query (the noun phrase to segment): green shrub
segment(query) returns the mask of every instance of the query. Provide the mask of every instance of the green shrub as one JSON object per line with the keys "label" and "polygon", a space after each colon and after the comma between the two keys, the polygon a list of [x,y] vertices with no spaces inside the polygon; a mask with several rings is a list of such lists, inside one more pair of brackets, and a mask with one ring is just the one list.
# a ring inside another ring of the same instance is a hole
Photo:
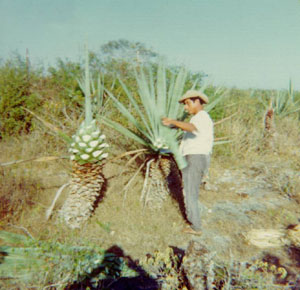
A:
{"label": "green shrub", "polygon": [[73,62],[68,60],[64,61],[62,59],[58,59],[56,65],[57,66],[51,66],[48,70],[49,76],[48,80],[51,87],[56,88],[56,90],[59,94],[59,98],[61,102],[64,102],[67,106],[70,105],[74,106],[83,105],[84,101],[83,94],[78,84],[77,78],[81,76],[83,72],[82,65],[78,62]]}
{"label": "green shrub", "polygon": [[33,110],[39,106],[40,100],[31,90],[31,85],[33,74],[29,70],[28,65],[18,56],[6,61],[0,68],[0,133],[2,137],[9,135],[14,135],[22,133],[28,133],[32,128],[32,118],[24,109],[24,107]]}

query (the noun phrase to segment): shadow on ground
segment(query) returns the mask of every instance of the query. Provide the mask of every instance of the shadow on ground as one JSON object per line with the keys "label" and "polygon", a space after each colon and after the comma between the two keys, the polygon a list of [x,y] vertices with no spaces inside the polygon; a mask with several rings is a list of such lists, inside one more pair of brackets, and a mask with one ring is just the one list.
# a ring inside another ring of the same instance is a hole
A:
{"label": "shadow on ground", "polygon": [[[155,290],[159,289],[159,285],[156,280],[152,279],[143,269],[142,267],[138,266],[136,262],[134,262],[130,256],[125,255],[122,249],[118,246],[114,245],[105,252],[107,254],[113,254],[115,258],[113,262],[110,257],[103,259],[102,265],[106,264],[110,265],[109,269],[105,269],[101,266],[95,270],[83,281],[79,283],[75,283],[65,289],[71,290],[90,289],[100,289],[123,290],[140,290],[144,289],[151,290]],[[122,261],[125,261],[129,268],[135,272],[136,272],[137,276],[133,277],[122,277]],[[94,286],[91,281],[93,277],[97,277],[103,270],[107,273],[104,273],[109,277],[115,277],[113,278],[107,278],[99,281],[97,286]]]}

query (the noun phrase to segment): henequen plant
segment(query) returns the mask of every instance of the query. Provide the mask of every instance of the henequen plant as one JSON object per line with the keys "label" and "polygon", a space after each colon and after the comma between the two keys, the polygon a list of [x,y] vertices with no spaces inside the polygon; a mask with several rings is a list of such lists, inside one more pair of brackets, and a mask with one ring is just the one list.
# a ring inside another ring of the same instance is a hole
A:
{"label": "henequen plant", "polygon": [[69,151],[71,154],[71,159],[73,164],[72,173],[72,178],[70,184],[70,193],[63,206],[60,211],[60,215],[71,228],[76,228],[80,227],[82,223],[88,219],[93,211],[95,202],[101,191],[104,181],[104,177],[102,174],[102,166],[103,162],[108,155],[106,151],[108,144],[104,142],[105,137],[96,126],[96,121],[93,117],[92,112],[92,108],[90,82],[89,69],[88,51],[86,48],[85,77],[85,87],[83,88],[85,97],[85,119],[76,134],[73,136]]}
{"label": "henequen plant", "polygon": [[289,86],[287,90],[278,90],[274,92],[272,92],[264,98],[259,99],[266,108],[268,109],[267,114],[271,111],[276,115],[280,117],[285,117],[291,114],[292,114],[296,113],[300,111],[300,100],[296,100],[295,92],[294,90],[292,81],[290,79],[289,84]]}
{"label": "henequen plant", "polygon": [[[160,205],[162,200],[166,197],[169,192],[166,178],[171,174],[172,170],[176,171],[176,166],[173,160],[173,155],[179,169],[185,168],[186,164],[185,158],[181,155],[178,144],[178,140],[182,132],[177,130],[162,126],[161,117],[169,117],[175,119],[182,119],[184,108],[178,101],[182,95],[186,85],[187,71],[183,68],[180,69],[177,75],[172,74],[168,79],[165,65],[161,62],[158,66],[156,75],[151,68],[146,69],[142,67],[135,72],[138,89],[139,99],[137,99],[120,79],[120,82],[128,98],[131,109],[128,108],[109,92],[107,92],[114,104],[120,112],[129,122],[133,127],[132,129],[126,128],[121,124],[107,118],[103,118],[104,123],[120,132],[122,134],[134,140],[142,145],[147,156],[145,161],[139,170],[145,166],[145,180],[142,195],[142,199],[146,203],[151,202],[156,205]],[[207,109],[211,109],[221,98],[216,98],[214,102]]]}
{"label": "henequen plant", "polygon": [[274,145],[272,141],[273,141],[274,133],[275,132],[274,127],[275,122],[274,121],[276,115],[280,118],[283,118],[289,115],[296,113],[300,111],[300,100],[296,100],[295,93],[293,87],[292,81],[290,79],[288,90],[286,91],[277,91],[271,94],[267,100],[263,99],[261,101],[266,108],[267,106],[267,110],[264,116],[264,130],[265,128],[264,135],[266,141],[268,142],[265,144],[272,147]]}
{"label": "henequen plant", "polygon": [[275,114],[284,117],[291,114],[298,112],[300,109],[300,100],[296,101],[295,96],[293,85],[292,81],[290,79],[288,90],[286,91],[277,91],[275,96],[272,96],[271,99],[272,108],[273,108]]}
{"label": "henequen plant", "polygon": [[144,163],[146,169],[145,180],[142,197],[145,198],[145,203],[152,201],[156,205],[160,205],[159,201],[164,200],[168,193],[168,186],[166,180],[171,171],[171,167],[175,165],[171,155],[173,155],[179,168],[185,167],[186,163],[184,157],[180,154],[177,140],[179,136],[179,132],[163,126],[160,119],[165,116],[176,118],[183,114],[183,109],[177,101],[183,92],[187,74],[186,69],[181,69],[176,77],[174,75],[168,80],[166,76],[166,70],[164,65],[160,63],[157,70],[156,76],[149,67],[146,75],[144,67],[135,72],[138,88],[139,100],[137,100],[123,82],[119,80],[121,85],[127,96],[133,112],[108,91],[107,92],[114,104],[120,112],[134,127],[133,129],[126,128],[122,125],[114,121],[107,118],[103,118],[103,122],[128,137],[143,145],[147,157]]}
{"label": "henequen plant", "polygon": [[[78,81],[85,96],[85,119],[80,126],[76,134],[69,138],[65,133],[36,115],[36,114],[27,109],[26,110],[39,119],[46,126],[65,140],[69,145],[70,158],[72,162],[72,177],[70,183],[70,192],[59,213],[60,216],[70,228],[79,228],[90,216],[95,207],[95,203],[101,192],[105,180],[102,171],[103,162],[108,157],[107,148],[109,146],[105,141],[105,137],[96,125],[96,121],[93,116],[93,106],[98,106],[102,104],[102,96],[99,95],[103,92],[102,84],[99,78],[96,87],[92,85],[92,92],[97,101],[96,103],[91,101],[91,79],[89,73],[89,58],[88,51],[86,48],[85,74],[84,81]],[[67,184],[64,184],[58,191],[52,204],[45,217],[49,218],[56,201],[58,197]]]}

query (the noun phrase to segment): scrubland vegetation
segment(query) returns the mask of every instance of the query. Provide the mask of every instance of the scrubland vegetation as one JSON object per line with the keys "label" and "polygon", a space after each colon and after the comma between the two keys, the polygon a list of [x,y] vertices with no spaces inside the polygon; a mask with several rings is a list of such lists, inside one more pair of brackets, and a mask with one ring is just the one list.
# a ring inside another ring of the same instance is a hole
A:
{"label": "scrubland vegetation", "polygon": [[[300,160],[300,92],[294,90],[291,82],[284,91],[229,88],[220,89],[211,84],[205,85],[204,73],[187,71],[182,89],[202,88],[212,101],[220,98],[210,109],[210,114],[215,123],[216,144],[214,148],[209,175],[200,192],[204,234],[200,237],[187,236],[181,232],[185,224],[182,200],[176,174],[160,187],[151,186],[166,196],[159,201],[159,207],[141,201],[146,178],[153,178],[156,169],[175,165],[165,165],[154,153],[165,153],[160,149],[167,144],[137,142],[139,137],[144,140],[132,118],[143,124],[136,106],[146,115],[145,103],[140,97],[141,89],[134,72],[144,66],[157,70],[159,55],[140,44],[122,40],[108,43],[98,52],[89,52],[91,111],[91,118],[95,120],[97,129],[106,136],[108,157],[100,163],[103,182],[100,193],[91,211],[91,216],[77,228],[71,229],[59,218],[61,209],[68,199],[69,189],[61,187],[70,181],[72,167],[67,136],[77,136],[79,126],[86,118],[86,89],[82,78],[85,70],[84,61],[58,60],[55,66],[46,69],[32,66],[29,60],[16,55],[0,62],[0,191],[0,284],[3,289],[112,289],[300,289],[300,226]],[[182,68],[166,64],[165,71],[167,88],[171,82],[171,75],[178,76]],[[108,125],[113,124],[109,120],[116,122],[137,136],[135,140]],[[63,190],[47,220],[46,213],[59,189]],[[254,236],[252,230],[264,230],[262,236]],[[152,84],[159,84],[160,76],[156,74]],[[127,116],[120,111],[121,104],[128,111]],[[160,178],[167,177],[160,173],[155,173]],[[170,188],[163,191],[163,186]]]}

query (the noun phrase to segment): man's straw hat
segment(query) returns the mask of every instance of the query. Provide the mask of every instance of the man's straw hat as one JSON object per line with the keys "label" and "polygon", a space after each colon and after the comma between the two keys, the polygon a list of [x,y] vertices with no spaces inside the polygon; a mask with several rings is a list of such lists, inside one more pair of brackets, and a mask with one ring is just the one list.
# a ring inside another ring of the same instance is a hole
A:
{"label": "man's straw hat", "polygon": [[199,97],[206,105],[209,101],[208,97],[203,93],[204,92],[193,90],[188,90],[181,98],[179,101],[179,103],[182,103],[187,99]]}

